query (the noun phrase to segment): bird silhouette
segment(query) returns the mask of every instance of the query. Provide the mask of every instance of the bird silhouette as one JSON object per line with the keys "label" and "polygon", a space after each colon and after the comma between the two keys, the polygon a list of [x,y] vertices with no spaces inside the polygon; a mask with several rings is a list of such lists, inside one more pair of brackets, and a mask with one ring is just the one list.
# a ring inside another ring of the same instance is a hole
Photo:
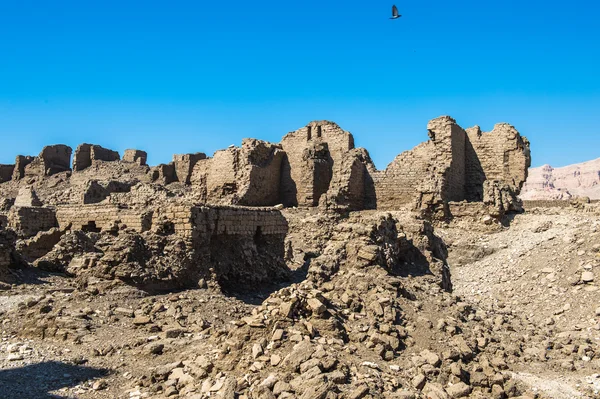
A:
{"label": "bird silhouette", "polygon": [[402,16],[398,13],[398,10],[396,6],[396,5],[393,5],[392,10],[392,17],[389,18],[392,19],[396,19]]}

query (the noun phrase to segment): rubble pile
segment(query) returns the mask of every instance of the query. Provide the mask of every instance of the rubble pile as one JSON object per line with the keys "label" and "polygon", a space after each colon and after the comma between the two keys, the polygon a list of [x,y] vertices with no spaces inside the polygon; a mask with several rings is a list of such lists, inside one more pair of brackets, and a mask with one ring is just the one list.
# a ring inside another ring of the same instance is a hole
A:
{"label": "rubble pile", "polygon": [[[576,230],[596,221],[596,203],[578,203],[555,209],[555,219],[542,221],[524,231],[519,222],[542,214],[517,198],[530,165],[529,142],[508,124],[499,124],[486,134],[477,127],[464,130],[450,117],[439,117],[427,124],[429,141],[399,155],[385,170],[377,171],[365,149],[355,148],[353,136],[331,121],[315,121],[284,136],[279,145],[249,138],[209,157],[202,153],[176,154],[170,163],[149,167],[145,151],[127,149],[123,155],[94,144],[81,144],[73,154],[69,146],[47,146],[39,156],[18,156],[14,165],[0,165],[0,310],[1,323],[0,368],[32,373],[27,367],[70,367],[58,388],[35,386],[36,393],[79,397],[280,399],[387,398],[528,398],[587,397],[600,389],[598,346],[599,316],[579,309],[576,325],[566,316],[576,303],[556,309],[548,304],[574,296],[588,307],[594,306],[596,249],[580,234],[563,242],[565,257],[551,259],[566,264],[577,257],[576,280],[567,276],[557,285],[559,271],[515,267],[529,254],[520,240],[546,248],[529,261],[537,265],[558,237],[557,226],[568,226],[564,218],[587,218]],[[25,397],[30,389],[22,378],[2,380],[7,397]],[[495,241],[519,228],[519,240]],[[544,278],[533,286],[522,277]]]}

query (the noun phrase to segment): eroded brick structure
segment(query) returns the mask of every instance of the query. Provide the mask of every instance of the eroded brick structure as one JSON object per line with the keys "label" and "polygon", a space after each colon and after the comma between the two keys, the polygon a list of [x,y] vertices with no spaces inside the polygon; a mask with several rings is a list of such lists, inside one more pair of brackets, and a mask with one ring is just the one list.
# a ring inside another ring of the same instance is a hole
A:
{"label": "eroded brick structure", "polygon": [[97,161],[104,161],[108,162],[121,160],[118,152],[104,148],[98,145],[84,143],[78,146],[75,152],[73,160],[73,171],[81,171],[93,165]]}
{"label": "eroded brick structure", "polygon": [[255,139],[244,139],[241,148],[233,147],[223,150],[217,151],[212,158],[200,160],[195,165],[192,178],[192,183],[194,188],[205,202],[211,204],[231,204],[253,206],[268,206],[280,203],[280,185],[281,167],[284,154],[281,146]]}
{"label": "eroded brick structure", "polygon": [[[450,202],[463,201],[488,203],[503,211],[519,209],[517,195],[526,178],[530,163],[529,144],[510,124],[497,124],[491,132],[482,133],[478,126],[464,130],[450,117],[444,116],[431,120],[427,126],[429,140],[397,156],[385,170],[376,170],[366,149],[355,148],[353,135],[331,121],[315,121],[284,136],[279,145],[255,139],[244,139],[240,147],[231,146],[208,157],[203,153],[174,155],[172,162],[144,169],[147,153],[137,150],[127,150],[122,162],[117,152],[93,144],[83,144],[78,147],[73,159],[74,181],[82,180],[78,173],[97,163],[93,173],[99,174],[97,182],[83,180],[82,204],[99,203],[115,192],[124,192],[137,181],[150,181],[164,185],[178,182],[191,187],[194,201],[205,204],[222,205],[271,206],[278,204],[286,206],[315,207],[343,210],[377,209],[390,210],[405,208],[416,209],[443,208]],[[17,180],[29,175],[42,176],[68,169],[69,146],[48,146],[35,158],[18,156],[15,165],[0,166],[0,181],[6,181],[11,174]],[[112,184],[125,172],[133,173],[125,189]],[[138,169],[127,166],[133,163],[139,165]]]}
{"label": "eroded brick structure", "polygon": [[172,162],[152,167],[146,165],[147,153],[137,150],[126,150],[122,161],[118,152],[90,144],[81,144],[74,153],[72,172],[52,176],[69,169],[71,149],[65,145],[46,146],[37,157],[18,156],[14,165],[0,165],[0,224],[17,235],[17,246],[27,262],[52,270],[75,274],[91,272],[106,278],[118,278],[147,287],[156,284],[166,286],[193,284],[203,278],[213,276],[224,286],[245,281],[266,281],[289,272],[284,260],[288,222],[280,210],[284,207],[317,207],[321,210],[341,212],[369,209],[418,211],[433,218],[475,214],[501,216],[508,211],[519,211],[521,206],[517,195],[526,177],[530,162],[529,143],[509,124],[497,124],[490,133],[482,133],[478,127],[463,130],[452,118],[445,116],[431,120],[427,126],[429,140],[401,154],[384,170],[377,171],[366,149],[355,148],[353,135],[331,121],[316,121],[284,136],[280,144],[254,139],[243,139],[241,147],[231,146],[208,157],[202,153],[175,155]]}
{"label": "eroded brick structure", "polygon": [[[392,209],[412,204],[419,207],[456,201],[484,201],[486,182],[498,182],[494,185],[488,185],[492,191],[499,185],[513,193],[518,193],[525,180],[530,162],[529,142],[517,132],[515,128],[507,124],[497,124],[492,132],[483,133],[476,127],[464,131],[451,117],[440,117],[429,122],[428,129],[430,140],[421,144],[414,149],[401,154],[383,171],[377,171],[372,174],[376,191],[376,208],[381,209]],[[494,194],[488,193],[488,197],[492,198]]]}
{"label": "eroded brick structure", "polygon": [[3,183],[11,180],[14,172],[15,166],[14,164],[0,164],[0,183]]}
{"label": "eroded brick structure", "polygon": [[146,165],[147,159],[147,153],[144,151],[133,149],[126,149],[123,156],[123,161],[136,163],[141,166]]}

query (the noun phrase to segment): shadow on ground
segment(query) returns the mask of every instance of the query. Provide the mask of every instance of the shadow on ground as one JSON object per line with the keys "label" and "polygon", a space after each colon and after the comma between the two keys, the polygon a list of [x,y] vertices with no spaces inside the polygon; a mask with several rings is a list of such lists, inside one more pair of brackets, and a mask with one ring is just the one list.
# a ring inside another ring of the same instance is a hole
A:
{"label": "shadow on ground", "polygon": [[11,369],[4,369],[0,370],[0,397],[4,399],[55,398],[66,398],[75,396],[50,394],[55,391],[65,388],[73,387],[83,382],[107,375],[108,370],[81,366],[52,361],[44,362]]}
{"label": "shadow on ground", "polygon": [[302,267],[294,270],[287,270],[286,278],[277,280],[273,282],[265,282],[261,284],[255,284],[247,286],[243,284],[236,285],[228,284],[222,284],[221,287],[224,294],[242,301],[247,304],[255,305],[259,305],[274,292],[280,290],[293,284],[297,284],[303,281],[307,278],[308,269],[310,262],[309,258]]}

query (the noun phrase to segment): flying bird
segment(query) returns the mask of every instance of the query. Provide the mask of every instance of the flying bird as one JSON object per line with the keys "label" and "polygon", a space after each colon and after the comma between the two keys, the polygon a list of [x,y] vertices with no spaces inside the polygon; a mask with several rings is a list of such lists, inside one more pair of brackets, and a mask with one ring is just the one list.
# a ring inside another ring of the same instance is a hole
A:
{"label": "flying bird", "polygon": [[398,13],[398,10],[396,6],[396,5],[393,5],[392,10],[392,17],[389,18],[392,19],[396,19],[402,16]]}

